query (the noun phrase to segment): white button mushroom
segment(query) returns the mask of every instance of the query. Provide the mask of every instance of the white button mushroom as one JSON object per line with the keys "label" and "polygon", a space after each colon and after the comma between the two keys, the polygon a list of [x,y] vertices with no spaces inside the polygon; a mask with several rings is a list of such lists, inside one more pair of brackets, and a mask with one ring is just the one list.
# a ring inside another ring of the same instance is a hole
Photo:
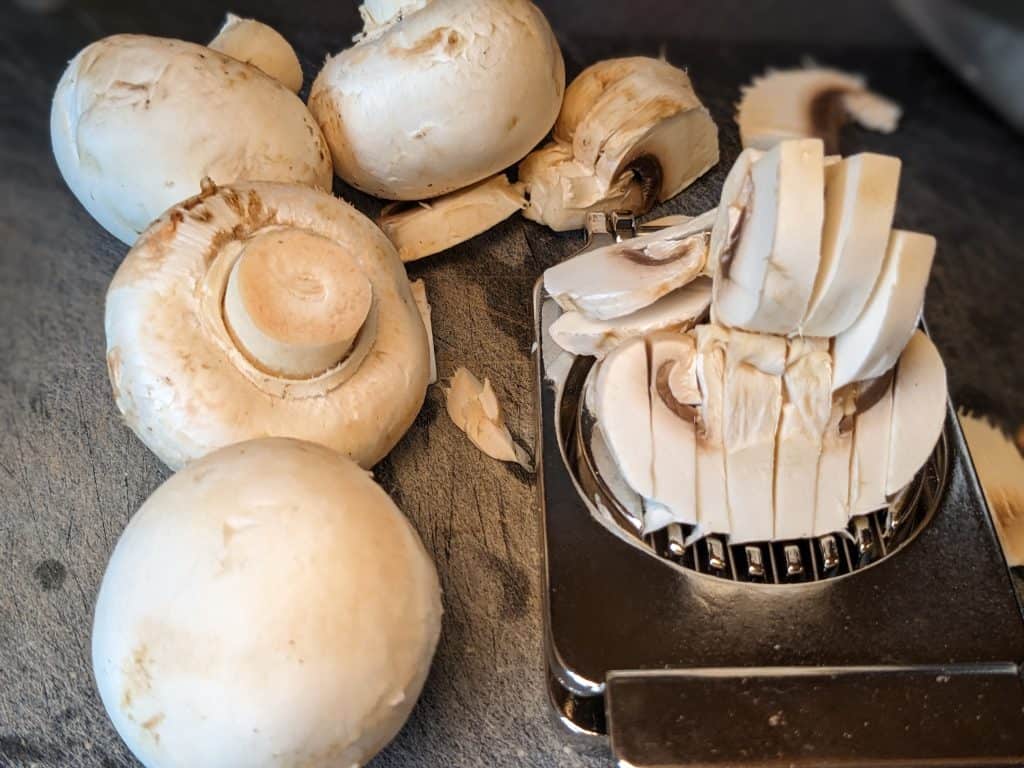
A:
{"label": "white button mushroom", "polygon": [[546,135],[557,117],[564,90],[564,63],[555,37],[541,12],[527,0],[432,0],[428,2],[377,2],[363,8],[367,34],[350,48],[329,59],[313,84],[308,105],[325,132],[338,176],[359,189],[389,200],[415,200],[438,196],[481,180],[519,161]]}
{"label": "white button mushroom", "polygon": [[251,65],[278,81],[294,93],[298,93],[302,85],[303,75],[300,63],[294,49],[282,35],[269,26],[254,19],[243,18],[228,12],[224,25],[208,47]]}
{"label": "white button mushroom", "polygon": [[218,189],[209,183],[203,193],[171,209],[145,232],[126,257],[108,289],[106,308],[107,359],[116,402],[129,426],[165,462],[174,469],[219,447],[259,436],[289,436],[322,443],[369,467],[385,455],[412,423],[422,403],[430,370],[428,340],[402,265],[391,243],[371,222],[346,203],[309,187],[253,182]]}
{"label": "white button mushroom", "polygon": [[330,155],[323,137],[311,114],[291,91],[253,67],[209,48],[181,41],[137,35],[115,35],[89,45],[70,62],[57,87],[51,111],[51,137],[56,162],[71,191],[102,226],[127,244],[171,205],[198,192],[204,176],[221,183],[252,179],[301,183],[329,190],[332,180]]}
{"label": "white button mushroom", "polygon": [[814,528],[814,536],[844,530],[848,524],[850,515],[850,464],[854,431],[840,428],[840,424],[852,414],[852,404],[844,398],[832,404],[828,422],[825,428],[822,444],[822,451],[817,470]]}
{"label": "white button mushroom", "polygon": [[92,641],[93,666],[101,698],[117,731],[138,759],[150,768],[179,766],[277,768],[297,765],[326,768],[364,764],[399,732],[421,691],[438,640],[442,611],[437,573],[413,527],[365,470],[327,448],[295,440],[270,438],[230,446],[188,466],[157,489],[127,525],[108,564],[96,604]]}
{"label": "white button mushroom", "polygon": [[728,330],[716,325],[699,325],[693,331],[697,348],[697,373],[701,402],[696,444],[697,470],[697,499],[699,524],[705,532],[730,533],[730,516],[726,474],[726,459],[724,437],[724,426],[726,352],[729,336]]}

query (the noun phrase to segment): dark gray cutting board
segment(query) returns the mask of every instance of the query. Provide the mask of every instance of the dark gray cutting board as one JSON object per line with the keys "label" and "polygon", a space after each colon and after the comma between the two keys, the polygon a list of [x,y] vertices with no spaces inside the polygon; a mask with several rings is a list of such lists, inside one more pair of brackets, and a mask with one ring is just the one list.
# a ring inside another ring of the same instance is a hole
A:
{"label": "dark gray cutting board", "polygon": [[[118,420],[106,380],[102,323],[104,290],[126,249],[94,224],[65,188],[49,155],[48,115],[51,92],[67,60],[85,44],[108,33],[134,31],[207,41],[219,24],[220,6],[96,0],[41,18],[0,2],[0,768],[134,765],[105,718],[90,678],[89,635],[94,598],[108,556],[129,516],[168,473]],[[1018,379],[1024,358],[1020,288],[1024,283],[1024,145],[914,41],[884,3],[860,3],[845,11],[834,3],[727,0],[678,3],[631,0],[609,3],[543,2],[561,41],[570,75],[599,58],[630,53],[657,54],[662,44],[672,62],[687,66],[721,129],[722,163],[659,213],[696,213],[714,205],[720,184],[739,147],[731,112],[741,84],[766,65],[797,65],[804,55],[865,72],[877,89],[901,101],[907,114],[899,132],[888,137],[852,129],[843,136],[845,153],[868,149],[900,155],[904,162],[897,226],[933,232],[941,242],[928,298],[929,323],[948,364],[954,400],[993,414],[1008,428],[1024,422]],[[374,766],[597,766],[611,762],[606,752],[573,752],[549,719],[542,683],[539,555],[533,478],[483,456],[449,423],[436,387],[412,431],[375,472],[418,529],[436,559],[445,591],[445,624],[441,645],[423,697],[406,728]],[[542,270],[579,246],[579,234],[562,235],[513,219],[476,240],[409,268],[412,277],[426,279],[433,310],[440,374],[447,377],[460,363],[492,379],[518,438],[532,446],[534,418],[529,307],[531,286]],[[272,22],[297,46],[309,79],[326,53],[345,46],[358,25],[353,3],[252,0],[231,9]],[[380,204],[339,186],[336,191],[372,215]]]}

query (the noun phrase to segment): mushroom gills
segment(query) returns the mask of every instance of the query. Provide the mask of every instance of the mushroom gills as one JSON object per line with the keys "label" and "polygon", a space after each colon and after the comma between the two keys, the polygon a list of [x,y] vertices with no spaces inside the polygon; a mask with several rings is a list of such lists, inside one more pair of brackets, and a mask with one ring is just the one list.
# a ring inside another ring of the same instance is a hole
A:
{"label": "mushroom gills", "polygon": [[822,241],[821,259],[809,307],[801,325],[802,333],[812,336],[831,337],[847,329],[858,317],[866,304],[882,268],[895,209],[901,164],[898,158],[868,153],[851,156],[825,168],[825,219]]}
{"label": "mushroom gills", "polygon": [[723,429],[725,401],[726,351],[730,333],[718,325],[699,325],[694,330],[697,353],[697,377],[701,400],[696,436],[697,494],[697,510],[699,527],[706,532],[729,533],[731,529],[726,469],[726,456]]}
{"label": "mushroom gills", "polygon": [[[662,505],[668,514],[659,515],[657,528],[673,522],[694,525],[698,522],[697,512],[696,439],[695,423],[701,398],[697,380],[696,366],[697,358],[695,341],[689,334],[669,331],[651,334],[647,339],[649,362],[653,481],[652,501]],[[655,529],[649,514],[645,519],[645,533]]]}
{"label": "mushroom gills", "polygon": [[727,259],[720,259],[715,272],[714,310],[716,321],[741,329],[766,333],[789,334],[798,331],[811,296],[821,252],[821,233],[824,216],[824,147],[819,139],[782,142],[751,164],[745,203],[722,200],[727,212],[717,218],[718,229],[727,223],[732,235],[718,235],[716,242],[734,242]]}
{"label": "mushroom gills", "polygon": [[836,336],[833,346],[834,367],[833,390],[838,389],[852,382],[875,378],[892,368],[915,330],[921,312],[927,283],[935,251],[935,240],[933,236],[893,229],[890,235],[881,272],[863,310],[851,326]]}
{"label": "mushroom gills", "polygon": [[729,334],[725,357],[723,424],[731,540],[735,543],[773,539],[774,533],[773,489],[775,474],[775,449],[782,404],[782,376],[786,367],[786,340],[780,337],[732,330]]}
{"label": "mushroom gills", "polygon": [[705,267],[707,252],[707,232],[714,217],[713,210],[684,224],[584,252],[545,271],[544,276],[545,289],[563,309],[577,311],[593,320],[607,320],[627,315],[652,304],[663,296],[697,278]]}
{"label": "mushroom gills", "polygon": [[897,493],[909,483],[927,460],[941,436],[946,414],[947,392],[946,371],[940,355],[931,339],[920,330],[916,330],[900,356],[893,385],[891,427],[885,492],[890,495]]}
{"label": "mushroom gills", "polygon": [[863,78],[832,69],[809,67],[787,70],[771,70],[744,87],[736,118],[739,127],[742,145],[766,150],[783,140],[816,137],[824,140],[828,153],[838,152],[839,130],[848,117],[869,129],[888,133],[896,130],[902,111],[896,103],[868,90]]}
{"label": "mushroom gills", "polygon": [[499,174],[474,185],[432,200],[415,203],[398,202],[385,206],[379,220],[380,227],[395,245],[402,260],[408,262],[438,253],[470,239],[491,228],[523,208],[526,204],[522,194],[522,185],[510,183],[505,174]]}
{"label": "mushroom gills", "polygon": [[650,305],[627,315],[607,320],[591,320],[579,311],[564,312],[549,328],[550,337],[563,349],[575,355],[589,355],[601,358],[625,339],[670,329],[685,330],[697,323],[706,313],[711,301],[711,279],[706,277],[698,277],[693,282],[676,289]]}
{"label": "mushroom gills", "polygon": [[466,434],[470,441],[485,454],[500,461],[517,463],[527,469],[533,469],[527,453],[515,443],[504,421],[504,415],[489,380],[485,378],[483,383],[473,374],[464,367],[458,367],[451,380],[450,387],[445,389],[447,411],[453,423]]}
{"label": "mushroom gills", "polygon": [[783,399],[776,448],[774,494],[774,538],[780,540],[805,538],[814,535],[819,463],[823,452],[823,441],[831,413],[831,359],[827,340],[807,337],[790,339],[783,379]]}
{"label": "mushroom gills", "polygon": [[437,370],[434,339],[432,329],[432,311],[427,296],[425,282],[421,279],[410,283],[410,289],[423,323],[429,345],[430,369],[428,384],[434,384],[437,380]]}
{"label": "mushroom gills", "polygon": [[1012,566],[1024,566],[1024,457],[1016,444],[988,419],[960,410],[959,419],[1007,561]]}
{"label": "mushroom gills", "polygon": [[298,93],[302,86],[303,75],[300,63],[294,49],[283,36],[270,26],[254,19],[243,18],[228,12],[224,23],[217,35],[207,46],[214,49],[245,63],[252,65],[279,82],[294,93]]}

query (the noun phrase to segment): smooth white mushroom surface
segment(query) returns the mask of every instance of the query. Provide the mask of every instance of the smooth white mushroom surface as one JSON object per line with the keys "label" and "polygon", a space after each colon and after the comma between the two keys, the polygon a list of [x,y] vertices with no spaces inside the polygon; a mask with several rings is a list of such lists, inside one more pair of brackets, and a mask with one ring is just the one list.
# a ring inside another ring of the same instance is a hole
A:
{"label": "smooth white mushroom surface", "polygon": [[242,18],[232,13],[228,13],[224,24],[214,39],[209,43],[209,47],[257,68],[276,80],[295,93],[301,89],[303,78],[300,62],[293,48],[283,36],[271,27],[254,19]]}
{"label": "smooth white mushroom surface", "polygon": [[332,182],[331,159],[324,137],[311,114],[292,91],[254,67],[206,47],[182,41],[139,35],[115,35],[90,44],[71,61],[57,86],[52,105],[50,127],[54,156],[67,185],[90,214],[108,231],[129,245],[149,224],[173,204],[199,192],[204,176],[222,184],[243,180],[294,182],[329,190]]}
{"label": "smooth white mushroom surface", "polygon": [[643,214],[656,203],[672,198],[719,162],[717,127],[699,100],[686,72],[659,59],[635,57],[600,61],[584,70],[568,87],[554,131],[554,140],[531,154],[519,166],[519,178],[526,186],[530,200],[524,215],[557,231],[583,228],[587,213],[627,210]]}
{"label": "smooth white mushroom surface", "polygon": [[291,439],[269,438],[233,445],[197,461],[162,484],[131,519],[112,554],[97,599],[92,638],[92,661],[101,699],[117,731],[137,758],[147,767],[262,768],[331,768],[364,764],[399,732],[421,691],[439,636],[442,611],[437,573],[415,530],[370,475],[351,461],[321,446]]}
{"label": "smooth white mushroom surface", "polygon": [[115,399],[128,425],[172,469],[225,445],[260,436],[287,436],[323,443],[369,468],[383,457],[411,425],[423,401],[430,373],[429,342],[402,264],[390,242],[372,222],[343,201],[308,187],[268,183],[250,183],[218,188],[209,184],[202,194],[173,207],[141,236],[115,275],[106,299],[107,358]]}
{"label": "smooth white mushroom surface", "polygon": [[433,0],[412,3],[374,2],[363,7],[366,34],[352,47],[328,59],[313,85],[308,102],[330,145],[336,173],[350,184],[373,195],[394,200],[417,200],[435,197],[480,181],[519,161],[545,136],[555,122],[564,92],[564,65],[558,44],[543,14],[529,0]]}

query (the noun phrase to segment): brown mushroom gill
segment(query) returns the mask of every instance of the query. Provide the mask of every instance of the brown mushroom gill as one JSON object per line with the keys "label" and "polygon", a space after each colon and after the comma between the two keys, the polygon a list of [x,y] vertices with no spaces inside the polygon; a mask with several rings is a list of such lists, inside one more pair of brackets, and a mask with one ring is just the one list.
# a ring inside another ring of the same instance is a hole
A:
{"label": "brown mushroom gill", "polygon": [[655,374],[655,390],[663,404],[675,415],[684,421],[696,424],[699,419],[699,411],[695,405],[681,402],[677,399],[671,389],[670,378],[675,367],[680,364],[678,360],[670,360],[661,364]]}
{"label": "brown mushroom gill", "polygon": [[674,241],[666,241],[673,243],[665,254],[652,255],[648,247],[640,248],[625,248],[620,251],[621,255],[630,261],[642,266],[658,266],[671,263],[692,256],[694,249],[704,249],[706,236],[703,232]]}
{"label": "brown mushroom gill", "polygon": [[826,154],[838,154],[841,127],[847,122],[847,111],[842,98],[851,91],[842,88],[824,90],[817,94],[811,101],[809,107],[811,123],[815,135],[823,140]]}
{"label": "brown mushroom gill", "polygon": [[730,219],[726,241],[719,256],[717,267],[717,271],[722,280],[728,280],[736,249],[745,231],[748,217],[748,212],[753,204],[753,185],[749,172],[744,180],[739,194],[735,202],[730,204],[728,212]]}
{"label": "brown mushroom gill", "polygon": [[874,378],[848,384],[835,392],[832,399],[837,403],[844,402],[850,404],[839,424],[839,430],[841,434],[847,434],[853,429],[856,416],[869,410],[881,400],[889,390],[895,374],[895,367],[883,374]]}

